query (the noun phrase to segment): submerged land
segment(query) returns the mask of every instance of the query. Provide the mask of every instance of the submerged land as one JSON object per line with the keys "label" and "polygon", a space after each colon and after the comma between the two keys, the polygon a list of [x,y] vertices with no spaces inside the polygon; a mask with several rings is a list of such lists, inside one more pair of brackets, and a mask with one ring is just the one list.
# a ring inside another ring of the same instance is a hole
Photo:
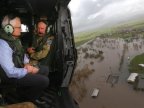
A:
{"label": "submerged land", "polygon": [[[119,25],[112,28],[105,29],[101,30],[97,30],[81,33],[76,34],[75,41],[77,46],[78,56],[77,66],[75,70],[74,76],[72,80],[71,87],[70,89],[76,101],[80,104],[80,108],[89,108],[91,104],[91,108],[134,108],[138,107],[139,108],[143,108],[144,104],[143,102],[144,92],[139,91],[138,93],[131,84],[127,83],[127,79],[131,72],[135,72],[143,74],[143,68],[138,66],[139,63],[143,64],[144,62],[144,21],[139,21],[137,22],[131,22],[133,23]],[[100,91],[98,97],[94,99],[90,96],[94,88],[98,88]]]}
{"label": "submerged land", "polygon": [[[137,20],[139,21],[128,22],[124,24],[116,25],[114,27],[101,29],[96,30],[92,30],[87,32],[76,33],[75,36],[75,40],[77,48],[78,47],[84,44],[89,41],[91,41],[97,38],[111,38],[116,39],[121,38],[125,40],[123,41],[131,42],[133,39],[144,38],[144,20],[139,20],[141,21]],[[141,54],[140,54],[134,57],[131,61],[129,65],[129,71],[132,72],[144,73],[144,68],[141,67],[136,64],[144,64],[144,53],[143,53]],[[140,47],[138,46],[134,45],[136,46],[134,47]],[[99,56],[99,55],[100,54],[96,55]]]}

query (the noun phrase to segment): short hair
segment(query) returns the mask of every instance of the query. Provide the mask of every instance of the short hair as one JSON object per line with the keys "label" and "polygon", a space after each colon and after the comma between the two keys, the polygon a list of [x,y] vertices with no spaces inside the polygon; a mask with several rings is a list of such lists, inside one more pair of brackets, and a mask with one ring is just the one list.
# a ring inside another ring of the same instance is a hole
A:
{"label": "short hair", "polygon": [[2,22],[1,26],[2,24],[2,28],[4,28],[7,24],[11,24],[13,27],[16,23],[15,20],[19,19],[19,20],[21,19],[17,16],[10,15],[6,15],[3,19]]}
{"label": "short hair", "polygon": [[38,20],[36,24],[37,27],[39,23],[42,22],[45,24],[47,25],[45,26],[48,26],[48,22],[45,20]]}

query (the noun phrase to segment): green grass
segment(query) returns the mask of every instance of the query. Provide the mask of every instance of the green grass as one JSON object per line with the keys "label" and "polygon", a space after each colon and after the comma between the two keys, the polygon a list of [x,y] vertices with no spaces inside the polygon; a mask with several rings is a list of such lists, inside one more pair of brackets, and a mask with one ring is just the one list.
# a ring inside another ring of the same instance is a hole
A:
{"label": "green grass", "polygon": [[79,46],[89,41],[90,40],[95,38],[97,34],[96,32],[83,32],[75,35],[75,40],[76,46]]}
{"label": "green grass", "polygon": [[99,35],[106,33],[111,33],[111,28],[104,28],[106,29],[101,29],[93,30],[85,32],[77,33],[75,35],[75,39],[76,47],[81,45],[89,41],[90,40],[91,40],[97,37],[97,36],[101,36]]}
{"label": "green grass", "polygon": [[84,40],[77,41],[75,45],[76,45],[76,47],[81,45],[89,41],[90,40],[92,39],[82,39]]}
{"label": "green grass", "polygon": [[[119,32],[126,29],[143,29],[144,27],[144,20],[142,19],[140,20],[134,21],[130,21],[126,23],[120,24],[118,24],[112,27],[106,28],[97,29],[89,31],[77,33],[75,35],[75,40],[76,46],[79,46],[97,37],[97,36],[106,37],[118,38],[118,37],[122,38],[126,38],[124,39],[134,36],[135,34],[139,34],[138,33],[137,31],[133,31],[129,33],[125,33],[119,34],[117,33]],[[140,33],[144,35],[144,33],[143,34],[142,32]],[[113,35],[108,35],[111,34]]]}
{"label": "green grass", "polygon": [[129,67],[129,72],[143,73],[144,73],[144,67],[139,66],[138,64],[144,64],[144,54],[140,54],[142,55],[138,55],[131,60]]}

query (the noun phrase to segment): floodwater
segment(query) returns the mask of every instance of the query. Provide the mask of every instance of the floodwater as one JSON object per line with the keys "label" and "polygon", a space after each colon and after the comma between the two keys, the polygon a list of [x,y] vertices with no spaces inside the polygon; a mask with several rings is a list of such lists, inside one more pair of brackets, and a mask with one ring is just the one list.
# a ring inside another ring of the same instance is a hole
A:
{"label": "floodwater", "polygon": [[[71,87],[70,89],[75,99],[78,103],[80,108],[144,108],[144,91],[135,91],[132,84],[127,83],[127,79],[130,73],[128,71],[128,65],[131,59],[137,55],[142,54],[144,51],[144,41],[142,38],[129,40],[129,42],[122,39],[102,38],[104,39],[98,38],[94,39],[96,40],[91,41],[84,45],[78,48],[78,60],[77,65],[74,76],[72,80]],[[98,88],[99,89],[99,93],[97,97],[93,98],[91,95],[94,88]],[[95,56],[100,53],[100,56]],[[112,80],[110,79],[115,78],[117,79]],[[115,76],[117,77],[112,77]]]}

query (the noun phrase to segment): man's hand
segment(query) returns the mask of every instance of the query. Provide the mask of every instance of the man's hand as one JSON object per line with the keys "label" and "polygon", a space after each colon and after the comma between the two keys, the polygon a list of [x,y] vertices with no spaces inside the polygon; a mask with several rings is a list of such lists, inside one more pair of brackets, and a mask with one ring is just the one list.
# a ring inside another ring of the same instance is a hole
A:
{"label": "man's hand", "polygon": [[25,70],[26,68],[28,73],[32,73],[33,69],[33,66],[29,65],[31,64],[27,64],[24,66]]}
{"label": "man's hand", "polygon": [[35,67],[30,65],[31,64],[27,64],[23,67],[28,70],[26,71],[29,73],[36,74],[39,70],[39,69]]}
{"label": "man's hand", "polygon": [[33,67],[32,74],[34,74],[38,73],[39,69],[40,68]]}
{"label": "man's hand", "polygon": [[30,55],[31,54],[35,52],[35,49],[32,47],[28,48],[27,47],[27,51]]}

